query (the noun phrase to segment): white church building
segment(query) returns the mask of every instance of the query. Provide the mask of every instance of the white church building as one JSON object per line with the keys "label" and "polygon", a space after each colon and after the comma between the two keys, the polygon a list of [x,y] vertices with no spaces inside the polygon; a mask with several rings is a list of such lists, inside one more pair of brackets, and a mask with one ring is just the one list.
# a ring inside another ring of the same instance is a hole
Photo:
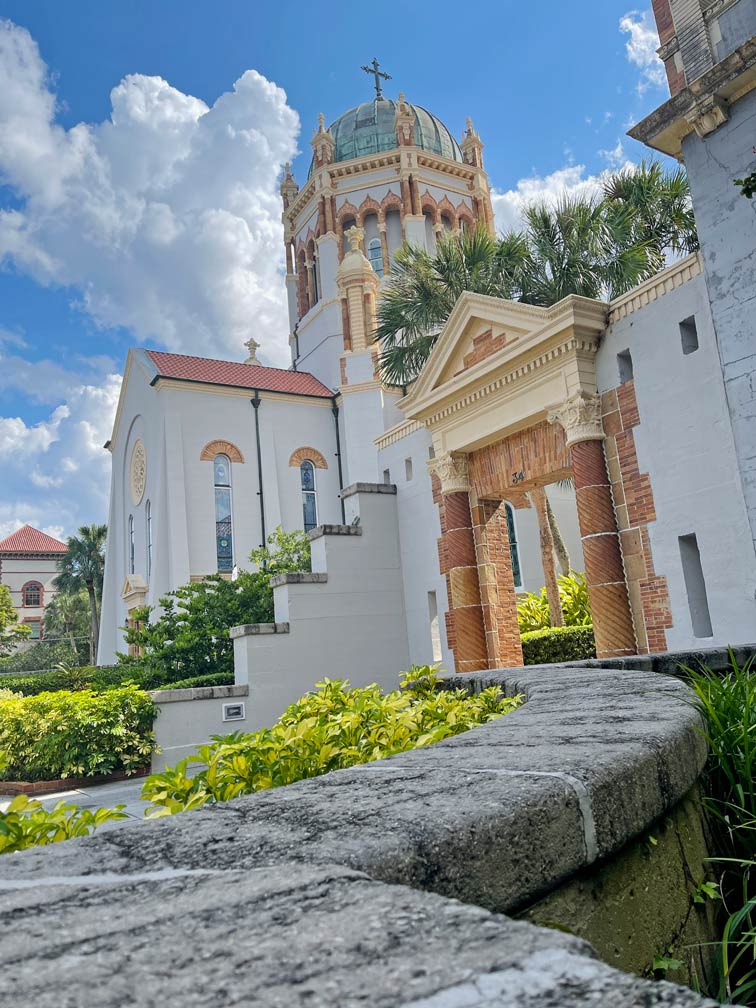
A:
{"label": "white church building", "polygon": [[709,292],[705,246],[610,304],[572,296],[547,309],[468,293],[459,299],[419,379],[407,390],[382,383],[374,332],[376,305],[394,254],[404,240],[433,249],[440,233],[494,224],[482,143],[469,120],[461,142],[430,112],[405,100],[383,98],[378,75],[375,97],[316,129],[309,176],[300,188],[288,168],[281,186],[292,365],[288,371],[261,366],[254,353],[267,334],[253,333],[246,362],[227,362],[140,349],[130,350],[109,450],[113,459],[109,530],[98,662],[108,664],[125,648],[122,630],[133,610],[192,580],[250,566],[249,555],[277,527],[309,530],[313,541],[313,574],[280,576],[274,584],[276,623],[234,628],[237,679],[268,682],[294,681],[305,690],[325,675],[394,686],[399,668],[437,660],[458,671],[522,664],[515,598],[520,590],[555,589],[547,498],[555,513],[575,569],[586,571],[600,657],[742,643],[753,639],[756,625],[756,556]]}

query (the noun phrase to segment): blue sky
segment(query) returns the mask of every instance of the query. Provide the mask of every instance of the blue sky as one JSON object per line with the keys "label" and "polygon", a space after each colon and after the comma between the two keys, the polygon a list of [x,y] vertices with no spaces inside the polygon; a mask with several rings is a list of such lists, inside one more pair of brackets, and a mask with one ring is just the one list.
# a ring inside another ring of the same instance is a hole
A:
{"label": "blue sky", "polygon": [[241,358],[243,339],[254,333],[270,363],[286,365],[280,229],[276,182],[282,162],[296,153],[295,174],[302,181],[309,161],[309,139],[319,111],[329,120],[372,93],[371,81],[358,69],[375,55],[394,78],[385,87],[388,97],[400,91],[438,115],[458,137],[469,114],[482,137],[499,226],[515,225],[523,198],[556,195],[564,186],[590,188],[597,174],[645,154],[624,132],[667,97],[649,11],[615,0],[579,4],[479,2],[467,26],[457,4],[416,0],[392,19],[389,5],[222,2],[132,0],[128,3],[0,2],[0,128],[0,535],[28,521],[55,533],[71,533],[80,522],[105,521],[109,458],[100,447],[108,435],[126,349],[137,343],[194,353]]}

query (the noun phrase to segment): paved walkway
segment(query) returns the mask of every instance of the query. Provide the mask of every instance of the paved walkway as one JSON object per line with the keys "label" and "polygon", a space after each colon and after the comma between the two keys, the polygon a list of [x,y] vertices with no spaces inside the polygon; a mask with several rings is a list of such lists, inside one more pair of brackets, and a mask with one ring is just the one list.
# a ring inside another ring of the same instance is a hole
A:
{"label": "paved walkway", "polygon": [[[141,799],[141,790],[144,778],[133,779],[52,793],[34,797],[46,808],[51,808],[59,801],[63,800],[67,803],[94,810],[105,807],[112,808],[119,803],[125,805],[123,811],[129,818],[105,823],[98,828],[98,832],[115,828],[134,820],[142,820],[148,807],[149,803]],[[6,809],[13,797],[2,794],[2,783],[0,783],[0,812]]]}

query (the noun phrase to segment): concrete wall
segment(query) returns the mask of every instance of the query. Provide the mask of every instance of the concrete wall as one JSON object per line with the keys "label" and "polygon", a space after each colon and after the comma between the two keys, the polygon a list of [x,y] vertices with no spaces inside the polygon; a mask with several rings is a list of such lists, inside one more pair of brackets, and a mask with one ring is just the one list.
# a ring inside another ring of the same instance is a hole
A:
{"label": "concrete wall", "polygon": [[392,487],[357,485],[344,491],[348,522],[360,521],[346,526],[325,526],[312,532],[312,574],[291,574],[274,577],[275,624],[259,624],[232,628],[236,684],[249,686],[248,728],[255,729],[274,723],[288,706],[324,678],[347,678],[354,687],[376,682],[385,689],[397,688],[400,672],[409,668],[409,653],[404,610],[395,495]]}
{"label": "concrete wall", "polygon": [[[719,366],[717,344],[702,273],[673,289],[609,326],[596,360],[599,392],[616,387],[620,381],[617,354],[630,350],[640,422],[633,430],[640,472],[650,476],[657,519],[648,526],[656,574],[667,578],[673,624],[666,632],[669,650],[742,643],[752,638],[756,617],[756,560],[748,526],[725,391]],[[697,536],[714,636],[695,638],[684,578],[678,537],[693,533]],[[700,349],[684,355],[679,323],[694,315]]]}
{"label": "concrete wall", "polygon": [[150,695],[160,710],[153,726],[159,750],[152,758],[152,772],[159,772],[195,752],[199,746],[207,744],[212,736],[250,730],[247,717],[224,720],[224,706],[228,704],[243,704],[246,714],[248,687],[239,685],[152,691]]}
{"label": "concrete wall", "polygon": [[[456,676],[452,684],[524,693],[528,699],[516,712],[439,744],[175,817],[120,827],[117,831],[0,858],[0,912],[14,923],[4,937],[0,995],[10,1002],[58,1008],[62,984],[70,1001],[84,1008],[190,1002],[221,1008],[238,1002],[240,990],[253,990],[260,1004],[320,1008],[364,1004],[387,1008],[511,1008],[663,1005],[667,1008],[715,1008],[713,1003],[682,987],[642,980],[604,964],[588,943],[576,935],[507,918],[562,892],[557,924],[579,930],[581,913],[564,913],[571,887],[602,872],[608,886],[593,891],[610,927],[599,951],[613,966],[629,959],[623,937],[636,919],[646,928],[643,956],[668,948],[689,970],[698,951],[679,946],[680,896],[703,878],[701,835],[688,801],[707,756],[686,686],[674,679],[631,672],[551,668]],[[667,817],[679,828],[690,875],[672,870],[672,857],[656,875],[641,872],[634,904],[611,906],[614,867],[622,872],[635,845],[664,832]],[[97,953],[71,958],[72,941],[80,951]],[[712,941],[703,914],[700,936]]]}
{"label": "concrete wall", "polygon": [[[756,136],[756,91],[752,91],[728,108],[729,120],[703,139],[692,133],[683,140],[683,156],[690,183],[696,221],[704,262],[713,321],[718,343],[741,478],[749,517],[751,537],[756,539],[756,201],[747,200],[733,183],[733,178],[741,178],[756,168],[753,146]],[[740,2],[731,9],[731,17],[750,5]]]}

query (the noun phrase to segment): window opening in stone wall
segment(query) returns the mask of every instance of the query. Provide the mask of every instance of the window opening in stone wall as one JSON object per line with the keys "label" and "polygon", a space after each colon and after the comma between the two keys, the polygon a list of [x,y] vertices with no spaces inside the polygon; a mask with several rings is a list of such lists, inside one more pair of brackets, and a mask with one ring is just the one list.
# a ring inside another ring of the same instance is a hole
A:
{"label": "window opening in stone wall", "polygon": [[41,632],[41,621],[37,619],[35,620],[26,620],[25,624],[30,627],[31,633],[28,639],[31,640],[40,640],[42,635]]}
{"label": "window opening in stone wall", "polygon": [[437,596],[435,591],[428,591],[428,604],[430,628],[432,651],[432,662],[438,662],[442,660],[439,619],[438,614]]}
{"label": "window opening in stone wall", "polygon": [[507,502],[505,506],[506,519],[510,545],[510,551],[513,575],[514,585],[516,589],[521,589],[523,586],[519,552],[513,506]]}
{"label": "window opening in stone wall", "polygon": [[146,561],[147,577],[149,578],[151,574],[152,564],[152,523],[151,504],[148,499],[145,506],[146,524]]}
{"label": "window opening in stone wall", "polygon": [[128,524],[128,531],[129,571],[133,575],[135,572],[135,544],[134,521],[134,516],[130,514]]}
{"label": "window opening in stone wall", "polygon": [[315,256],[313,260],[312,270],[313,288],[313,304],[316,304],[319,300],[318,262],[317,256]]}
{"label": "window opening in stone wall", "polygon": [[317,513],[315,468],[311,460],[304,460],[300,465],[300,475],[302,498],[304,531],[308,532],[317,526]]}
{"label": "window opening in stone wall", "polygon": [[42,587],[40,583],[36,582],[29,582],[24,585],[22,589],[22,607],[38,607],[42,605]]}
{"label": "window opening in stone wall", "polygon": [[678,538],[686,590],[694,635],[699,638],[711,637],[713,633],[707,596],[706,587],[696,535],[688,534]]}
{"label": "window opening in stone wall", "polygon": [[413,465],[412,458],[405,458],[405,477],[407,482],[411,481],[413,477]]}
{"label": "window opening in stone wall", "polygon": [[383,277],[383,263],[381,243],[380,238],[372,238],[368,244],[368,259],[373,269],[379,277]]}
{"label": "window opening in stone wall", "polygon": [[619,380],[621,384],[633,380],[634,375],[632,358],[629,350],[625,350],[617,354],[617,359],[619,374]]}
{"label": "window opening in stone wall", "polygon": [[233,538],[232,515],[231,470],[230,460],[226,454],[217,454],[214,460],[215,529],[217,569],[219,573],[231,572],[233,568]]}
{"label": "window opening in stone wall", "polygon": [[699,343],[696,323],[694,315],[680,322],[679,327],[681,337],[682,351],[684,355],[688,355],[699,349]]}
{"label": "window opening in stone wall", "polygon": [[386,468],[383,472],[383,480],[384,484],[391,484],[390,470]]}
{"label": "window opening in stone wall", "polygon": [[435,449],[433,445],[430,445],[428,449],[428,458],[433,460],[436,456],[435,455]]}

